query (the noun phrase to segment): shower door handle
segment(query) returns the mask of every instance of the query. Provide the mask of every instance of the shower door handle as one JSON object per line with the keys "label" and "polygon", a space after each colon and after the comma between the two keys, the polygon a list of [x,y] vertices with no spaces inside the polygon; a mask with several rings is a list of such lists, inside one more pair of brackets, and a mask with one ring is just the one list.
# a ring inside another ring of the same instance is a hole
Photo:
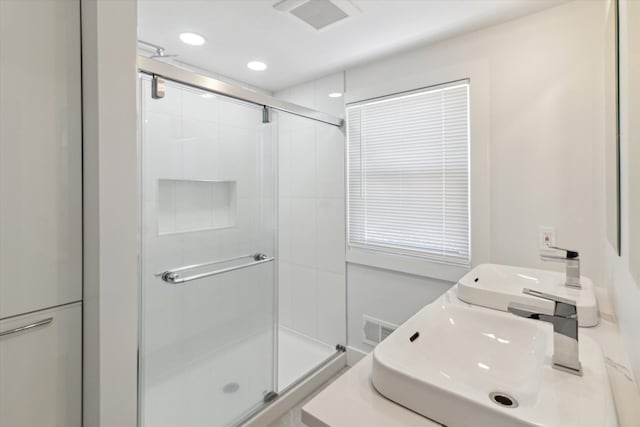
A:
{"label": "shower door handle", "polygon": [[[159,274],[160,277],[166,282],[172,284],[183,284],[190,281],[213,276],[233,271],[266,263],[274,261],[274,257],[269,257],[265,254],[261,253],[254,254],[241,257],[233,258],[229,260],[217,261],[169,270]],[[246,257],[253,257],[253,261],[235,266],[223,268],[208,272],[184,277],[180,276],[179,272],[184,270],[196,268],[208,265],[217,264],[237,259],[245,258]]]}

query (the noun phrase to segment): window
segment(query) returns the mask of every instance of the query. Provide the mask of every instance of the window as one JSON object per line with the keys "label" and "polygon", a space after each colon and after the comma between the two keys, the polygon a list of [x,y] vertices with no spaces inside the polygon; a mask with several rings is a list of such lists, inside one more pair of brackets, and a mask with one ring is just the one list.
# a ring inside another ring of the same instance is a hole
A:
{"label": "window", "polygon": [[464,81],[352,104],[347,107],[348,169],[348,241],[350,248],[360,248],[383,253],[402,255],[461,265],[470,264],[469,186],[469,81]]}

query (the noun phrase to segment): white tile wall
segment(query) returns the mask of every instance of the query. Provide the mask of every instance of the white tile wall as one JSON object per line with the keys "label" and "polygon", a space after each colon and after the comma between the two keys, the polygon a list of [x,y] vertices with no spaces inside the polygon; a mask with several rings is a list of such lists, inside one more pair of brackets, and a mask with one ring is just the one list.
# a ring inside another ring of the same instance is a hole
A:
{"label": "white tile wall", "polygon": [[345,271],[345,259],[344,255],[345,239],[345,204],[343,199],[335,198],[318,198],[315,202],[315,210],[317,214],[316,229],[316,266],[321,270],[344,275]]}
{"label": "white tile wall", "polygon": [[[279,148],[279,302],[280,324],[331,345],[346,343],[346,315],[345,244],[344,163],[345,137],[341,130],[333,126],[282,113],[277,113]],[[288,89],[276,94],[279,98],[342,117],[345,113],[342,99],[328,98],[330,92],[343,92],[343,77],[340,73],[313,82]]]}
{"label": "white tile wall", "polygon": [[299,198],[312,198],[316,196],[316,181],[317,177],[316,164],[316,130],[313,122],[292,131],[290,158],[282,158],[282,161],[289,163],[290,171],[291,175],[290,194],[283,194],[283,196],[289,196]]}
{"label": "white tile wall", "polygon": [[317,304],[319,308],[317,314],[318,323],[317,328],[317,339],[327,343],[344,343],[346,323],[346,306],[345,283],[345,273],[335,273],[322,270],[318,270],[317,277]]}
{"label": "white tile wall", "polygon": [[314,338],[317,337],[319,305],[317,299],[317,268],[309,267],[291,264],[291,285],[292,329]]}
{"label": "white tile wall", "polygon": [[310,198],[291,198],[291,221],[282,225],[286,228],[291,228],[291,259],[282,261],[290,261],[295,264],[314,268],[317,264],[318,251],[317,238],[317,222],[316,199]]}

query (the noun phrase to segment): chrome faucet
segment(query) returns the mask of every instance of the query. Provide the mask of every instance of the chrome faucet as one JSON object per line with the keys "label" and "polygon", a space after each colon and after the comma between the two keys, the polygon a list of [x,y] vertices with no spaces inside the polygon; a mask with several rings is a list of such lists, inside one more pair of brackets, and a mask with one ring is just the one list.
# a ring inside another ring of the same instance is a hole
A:
{"label": "chrome faucet", "polygon": [[549,322],[553,325],[554,351],[552,362],[552,367],[575,375],[582,376],[582,368],[579,359],[578,320],[576,302],[556,296],[525,288],[522,293],[529,295],[552,301],[554,302],[553,314],[546,313],[542,313],[543,309],[534,308],[528,305],[513,302],[508,305],[508,311],[516,315],[521,317]]}
{"label": "chrome faucet", "polygon": [[564,262],[566,267],[566,273],[565,286],[578,289],[582,288],[580,281],[580,267],[579,252],[552,246],[549,248],[564,252],[560,255],[541,254],[541,258],[543,261]]}

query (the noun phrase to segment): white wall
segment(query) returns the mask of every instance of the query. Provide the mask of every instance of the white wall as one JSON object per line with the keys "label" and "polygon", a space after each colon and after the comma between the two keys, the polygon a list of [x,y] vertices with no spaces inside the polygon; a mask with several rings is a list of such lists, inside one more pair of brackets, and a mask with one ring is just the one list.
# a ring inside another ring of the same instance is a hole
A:
{"label": "white wall", "polygon": [[[598,236],[592,231],[601,229],[600,195],[593,194],[592,187],[600,178],[601,171],[593,169],[599,162],[599,156],[602,103],[601,99],[603,39],[602,35],[604,19],[602,7],[597,2],[578,1],[544,11],[540,13],[347,71],[348,93],[355,92],[373,94],[384,80],[386,87],[415,87],[424,82],[429,74],[474,61],[485,62],[489,68],[489,81],[477,84],[488,85],[490,140],[490,192],[480,196],[491,198],[491,217],[490,258],[496,262],[545,268],[555,267],[539,260],[537,243],[538,225],[556,226],[559,244],[580,250],[584,272],[598,282],[602,282]],[[471,99],[472,110],[479,100]]]}
{"label": "white wall", "polygon": [[[347,71],[347,91],[360,97],[383,95],[383,91],[406,90],[430,83],[434,74],[466,67],[473,73],[472,64],[487,64],[488,79],[471,79],[471,85],[484,85],[486,99],[471,96],[471,111],[484,101],[489,113],[475,124],[489,128],[489,162],[490,186],[484,195],[472,190],[472,197],[490,200],[490,213],[487,260],[499,263],[560,270],[563,266],[544,263],[538,257],[538,226],[556,226],[557,244],[580,250],[584,274],[603,284],[601,240],[604,233],[602,195],[592,187],[603,179],[600,162],[601,146],[602,109],[604,9],[598,2],[578,1],[470,34],[352,69]],[[384,313],[383,306],[390,305],[388,300],[372,301],[366,308],[362,307],[357,289],[368,287],[361,275],[352,274],[349,265],[349,345],[365,349],[356,337],[354,323],[362,310]],[[404,276],[387,279],[388,287],[398,289],[402,286],[413,297],[402,295],[409,300],[425,300],[425,292],[419,287],[412,290]],[[408,303],[403,310],[405,320],[417,309]],[[477,239],[479,230],[472,227],[472,240]],[[446,287],[441,284],[431,295],[435,296]],[[472,149],[476,142],[472,123]],[[472,153],[472,182],[475,161]],[[379,294],[385,294],[384,289],[376,289]],[[424,283],[433,289],[433,283]],[[472,216],[477,214],[472,207]]]}
{"label": "white wall", "polygon": [[136,5],[134,0],[114,1],[82,0],[82,16],[83,129],[84,261],[83,360],[83,426],[88,427],[134,427],[137,423],[137,387],[138,263],[138,187],[136,89]]}
{"label": "white wall", "polygon": [[[618,256],[613,246],[605,239],[606,268],[605,275],[616,310],[618,322],[630,363],[636,379],[640,379],[640,312],[640,284],[635,280],[630,272],[630,264],[639,262],[630,258],[630,206],[632,197],[637,198],[633,202],[638,203],[639,194],[633,194],[630,185],[633,173],[637,173],[638,165],[634,163],[633,151],[631,141],[637,142],[640,135],[640,125],[637,120],[631,119],[634,115],[629,108],[633,105],[629,96],[632,92],[635,97],[635,111],[637,115],[637,98],[640,94],[640,85],[637,79],[638,71],[640,71],[640,54],[629,49],[629,41],[634,39],[634,44],[637,48],[640,34],[637,24],[640,20],[640,4],[634,1],[622,0],[620,4],[621,29],[620,42],[620,73],[621,149],[621,200],[622,256]],[[629,23],[628,16],[634,19],[633,23]],[[608,173],[615,173],[612,169]]]}
{"label": "white wall", "polygon": [[[471,96],[472,122],[472,186],[485,179],[487,183],[472,189],[472,238],[475,263],[487,261],[562,271],[563,265],[540,262],[538,254],[538,226],[555,226],[558,244],[581,251],[583,273],[600,285],[604,285],[603,253],[604,225],[603,195],[599,190],[604,174],[601,159],[603,144],[604,25],[606,17],[602,2],[576,1],[526,17],[347,70],[346,83],[348,102],[421,87],[462,77],[466,73],[476,94]],[[348,297],[349,346],[365,351],[371,348],[360,341],[362,313],[400,324],[422,306],[439,296],[451,283],[418,276],[389,272],[350,263],[347,267]]]}
{"label": "white wall", "polygon": [[449,289],[451,283],[439,280],[356,264],[347,264],[348,302],[348,340],[350,349],[356,349],[362,352],[368,352],[373,348],[363,341],[363,316],[366,315],[396,325],[401,325],[410,316],[428,304],[432,302]]}
{"label": "white wall", "polygon": [[[331,345],[346,344],[345,293],[345,239],[344,135],[341,128],[279,112],[276,119],[279,129],[279,300],[280,324]],[[276,97],[342,117],[344,113],[343,99],[327,97],[330,92],[344,92],[343,74],[339,73],[316,81],[279,92]]]}

